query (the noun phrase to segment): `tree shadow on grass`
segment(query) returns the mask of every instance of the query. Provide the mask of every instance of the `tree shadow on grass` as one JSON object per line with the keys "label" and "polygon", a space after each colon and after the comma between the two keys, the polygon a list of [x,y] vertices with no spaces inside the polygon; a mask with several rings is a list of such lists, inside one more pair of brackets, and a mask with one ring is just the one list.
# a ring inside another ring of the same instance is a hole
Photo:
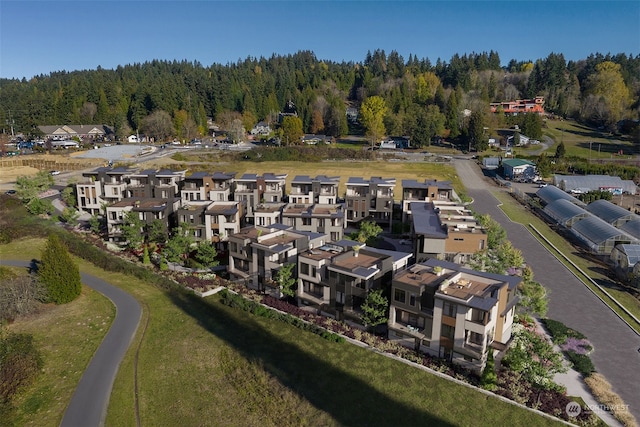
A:
{"label": "tree shadow on grass", "polygon": [[[278,338],[249,317],[241,323],[223,311],[223,307],[184,292],[168,292],[169,296],[176,306],[195,319],[209,332],[224,340],[248,360],[257,363],[289,389],[301,395],[315,407],[327,413],[341,425],[347,426],[430,425],[446,426],[454,425],[438,417],[407,405],[380,392],[358,378],[338,368],[332,363],[322,360],[321,356],[312,355]],[[300,339],[304,339],[306,332],[300,331]],[[383,357],[372,353],[371,357]]]}

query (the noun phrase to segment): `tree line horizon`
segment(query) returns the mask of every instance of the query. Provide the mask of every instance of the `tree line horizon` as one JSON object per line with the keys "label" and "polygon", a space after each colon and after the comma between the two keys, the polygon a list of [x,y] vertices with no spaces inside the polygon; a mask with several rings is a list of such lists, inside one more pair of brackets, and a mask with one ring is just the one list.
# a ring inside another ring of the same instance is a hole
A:
{"label": "tree line horizon", "polygon": [[[235,63],[205,67],[198,62],[155,60],[121,66],[111,70],[58,71],[28,79],[0,79],[0,122],[6,135],[11,125],[15,132],[36,136],[40,125],[87,124],[105,124],[111,126],[119,138],[144,130],[156,132],[159,139],[192,137],[208,134],[208,117],[227,129],[240,122],[247,132],[259,121],[276,123],[287,102],[294,101],[303,133],[317,133],[338,137],[367,130],[348,124],[345,112],[346,107],[360,108],[369,98],[377,97],[383,101],[382,124],[374,134],[410,136],[418,145],[429,145],[434,137],[468,138],[469,126],[495,129],[505,125],[508,118],[490,112],[488,103],[544,96],[546,112],[560,117],[576,119],[588,124],[613,130],[622,119],[638,120],[640,107],[640,55],[594,53],[582,60],[565,60],[563,53],[551,53],[546,58],[529,61],[510,60],[504,67],[496,51],[451,56],[449,63],[438,59],[435,64],[411,54],[407,61],[394,50],[388,53],[380,49],[368,53],[362,62],[337,62],[318,60],[312,51],[258,58],[248,57]],[[476,113],[476,118],[461,114],[465,109]],[[162,126],[152,119],[162,113]]]}

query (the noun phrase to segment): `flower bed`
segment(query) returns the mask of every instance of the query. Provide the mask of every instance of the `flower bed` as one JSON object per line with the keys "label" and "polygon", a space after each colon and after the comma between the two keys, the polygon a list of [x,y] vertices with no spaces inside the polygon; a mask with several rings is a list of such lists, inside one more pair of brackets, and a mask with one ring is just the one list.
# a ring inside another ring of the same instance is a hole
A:
{"label": "flower bed", "polygon": [[542,319],[542,322],[551,336],[553,342],[559,346],[567,358],[572,364],[574,369],[580,373],[585,379],[595,372],[595,368],[589,356],[588,356],[593,350],[593,346],[582,333],[568,327],[561,322],[550,319]]}

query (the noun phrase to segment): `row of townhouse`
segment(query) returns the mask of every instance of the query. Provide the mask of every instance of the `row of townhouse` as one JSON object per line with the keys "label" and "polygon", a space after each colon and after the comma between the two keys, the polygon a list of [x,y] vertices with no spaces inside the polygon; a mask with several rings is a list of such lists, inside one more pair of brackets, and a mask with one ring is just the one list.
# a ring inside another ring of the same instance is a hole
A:
{"label": "row of townhouse", "polygon": [[[266,221],[265,206],[275,203],[287,203],[308,207],[312,205],[326,205],[329,211],[339,211],[332,219],[333,227],[338,226],[337,222],[354,225],[363,220],[373,220],[385,227],[391,227],[394,207],[394,189],[397,181],[393,178],[373,177],[369,179],[350,177],[347,182],[344,201],[339,196],[340,177],[316,176],[296,176],[290,183],[290,192],[286,187],[287,174],[266,173],[262,175],[248,173],[236,178],[236,173],[212,172],[196,172],[188,176],[185,171],[159,170],[148,170],[138,171],[123,167],[103,167],[83,174],[84,180],[76,185],[78,210],[95,215],[101,213],[106,206],[127,199],[138,201],[145,199],[165,199],[180,198],[183,204],[206,202],[240,202],[244,205],[240,209],[245,223],[265,225],[259,221]],[[403,221],[411,218],[410,201],[450,200],[457,198],[450,182],[403,180],[403,197],[402,201]],[[283,213],[275,214],[280,209],[269,205],[273,215],[282,217]],[[320,215],[321,209],[313,209],[311,213]],[[343,208],[331,208],[341,203],[345,203]],[[290,207],[284,210],[294,212],[294,208]],[[302,217],[308,216],[308,210]]]}
{"label": "row of townhouse", "polygon": [[250,226],[229,237],[229,273],[254,289],[280,296],[272,277],[285,264],[295,264],[294,274],[297,280],[295,294],[298,305],[310,308],[321,314],[352,323],[361,324],[361,308],[369,292],[380,288],[390,301],[388,321],[388,337],[401,345],[443,358],[478,372],[484,368],[489,353],[504,351],[509,343],[517,300],[516,289],[522,278],[474,271],[458,264],[433,258],[418,264],[410,265],[412,254],[366,247],[350,240],[332,241],[322,234],[299,231],[279,224],[270,227]]}

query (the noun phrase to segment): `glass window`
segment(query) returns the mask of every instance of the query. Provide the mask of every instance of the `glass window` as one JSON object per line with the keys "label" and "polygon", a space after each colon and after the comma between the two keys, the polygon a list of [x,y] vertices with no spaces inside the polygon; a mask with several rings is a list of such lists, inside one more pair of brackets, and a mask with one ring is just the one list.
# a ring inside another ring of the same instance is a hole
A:
{"label": "glass window", "polygon": [[406,295],[405,291],[400,289],[395,289],[394,294],[394,301],[405,303],[405,299]]}

